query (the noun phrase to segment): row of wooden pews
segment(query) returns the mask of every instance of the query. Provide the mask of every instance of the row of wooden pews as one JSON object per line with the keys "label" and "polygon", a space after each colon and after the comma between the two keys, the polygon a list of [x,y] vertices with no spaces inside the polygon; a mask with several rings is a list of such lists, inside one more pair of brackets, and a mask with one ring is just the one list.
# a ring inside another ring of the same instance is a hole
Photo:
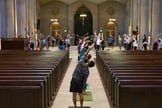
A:
{"label": "row of wooden pews", "polygon": [[97,51],[96,55],[96,59],[97,63],[96,64],[103,82],[109,100],[110,100],[112,108],[161,108],[162,98],[161,100],[162,94],[162,52],[160,51],[115,51],[117,52],[111,51]]}
{"label": "row of wooden pews", "polygon": [[0,107],[3,108],[49,108],[53,101],[56,95],[60,85],[63,77],[68,67],[69,61],[69,52],[67,51],[32,51],[10,50],[2,50],[4,51],[0,51]]}

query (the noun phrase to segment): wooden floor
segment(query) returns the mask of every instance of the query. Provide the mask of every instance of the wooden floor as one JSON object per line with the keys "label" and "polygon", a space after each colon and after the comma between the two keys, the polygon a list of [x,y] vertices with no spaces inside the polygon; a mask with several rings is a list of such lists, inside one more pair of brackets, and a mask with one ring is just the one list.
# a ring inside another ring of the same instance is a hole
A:
{"label": "wooden floor", "polygon": [[[70,54],[71,62],[63,80],[57,95],[52,105],[52,108],[68,108],[69,106],[73,106],[72,97],[72,93],[69,92],[70,81],[72,76],[73,71],[77,63],[77,47],[75,46],[71,46],[70,50]],[[90,106],[90,108],[110,108],[110,105],[105,92],[102,84],[101,81],[99,74],[96,67],[90,69],[90,75],[88,79],[89,89],[92,93],[92,95],[93,101],[86,101],[84,102],[84,106]],[[95,59],[95,50],[93,50],[90,52],[92,55],[93,59]],[[119,48],[115,48],[111,49],[106,48],[105,50],[119,50]],[[80,105],[79,102],[77,103],[78,107]]]}

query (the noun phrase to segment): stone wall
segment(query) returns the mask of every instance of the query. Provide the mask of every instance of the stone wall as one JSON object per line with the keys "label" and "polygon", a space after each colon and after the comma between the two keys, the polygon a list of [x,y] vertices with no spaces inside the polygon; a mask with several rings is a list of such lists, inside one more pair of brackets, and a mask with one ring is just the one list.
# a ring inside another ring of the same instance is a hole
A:
{"label": "stone wall", "polygon": [[[105,2],[99,5],[96,4],[91,2],[85,1],[84,3],[80,1],[78,2],[73,3],[69,5],[59,2],[53,1],[55,2],[51,2],[41,7],[41,27],[40,31],[46,35],[50,34],[50,27],[51,23],[50,20],[51,18],[55,18],[59,19],[59,21],[62,27],[62,31],[61,31],[63,34],[63,30],[65,26],[72,34],[74,31],[74,16],[78,8],[82,6],[83,5],[88,8],[91,13],[92,13],[93,19],[93,30],[99,30],[99,28],[103,28],[104,29],[106,24],[108,21],[108,19],[112,17],[109,13],[110,12],[109,9],[110,8],[112,7],[114,12],[113,17],[116,18],[117,22],[117,32],[124,33],[128,32],[127,31],[128,25],[127,27],[128,16],[126,10],[126,6],[123,4],[122,4],[115,2],[114,1],[113,6],[111,2]],[[55,13],[53,13],[51,12],[55,11]]]}

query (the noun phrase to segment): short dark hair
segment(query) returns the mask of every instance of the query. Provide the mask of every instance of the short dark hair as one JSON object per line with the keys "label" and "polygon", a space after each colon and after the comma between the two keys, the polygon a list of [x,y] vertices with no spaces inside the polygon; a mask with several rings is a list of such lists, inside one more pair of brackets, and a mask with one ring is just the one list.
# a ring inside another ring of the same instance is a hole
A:
{"label": "short dark hair", "polygon": [[84,63],[87,63],[89,59],[88,58],[84,58]]}
{"label": "short dark hair", "polygon": [[88,67],[94,67],[95,66],[95,62],[92,60],[88,62]]}
{"label": "short dark hair", "polygon": [[91,59],[92,56],[90,55],[92,54],[88,54],[87,57],[87,59]]}
{"label": "short dark hair", "polygon": [[86,55],[84,59],[84,63],[87,63],[91,58],[92,57],[91,54],[87,54],[89,55]]}

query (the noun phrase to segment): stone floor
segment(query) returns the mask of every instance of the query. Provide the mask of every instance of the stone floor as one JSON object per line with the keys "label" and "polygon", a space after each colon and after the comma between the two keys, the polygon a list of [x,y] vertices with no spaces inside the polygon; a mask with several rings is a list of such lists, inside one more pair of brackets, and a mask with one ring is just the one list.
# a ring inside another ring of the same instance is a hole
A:
{"label": "stone floor", "polygon": [[[55,99],[52,105],[52,108],[68,108],[69,106],[73,106],[72,97],[72,93],[69,92],[70,81],[72,76],[73,71],[77,63],[77,47],[75,46],[71,46],[70,51],[70,55],[71,61],[66,73],[63,80]],[[105,93],[100,77],[96,67],[94,67],[90,69],[90,74],[88,78],[89,89],[92,93],[92,95],[93,101],[86,101],[84,102],[84,106],[90,106],[92,108],[110,108],[110,105]],[[95,56],[95,51],[94,49],[89,52],[92,54],[93,59],[95,59],[96,55]],[[111,49],[106,48],[105,50],[119,50],[119,48],[115,47],[117,48],[109,48]],[[79,100],[77,104],[79,107]]]}

